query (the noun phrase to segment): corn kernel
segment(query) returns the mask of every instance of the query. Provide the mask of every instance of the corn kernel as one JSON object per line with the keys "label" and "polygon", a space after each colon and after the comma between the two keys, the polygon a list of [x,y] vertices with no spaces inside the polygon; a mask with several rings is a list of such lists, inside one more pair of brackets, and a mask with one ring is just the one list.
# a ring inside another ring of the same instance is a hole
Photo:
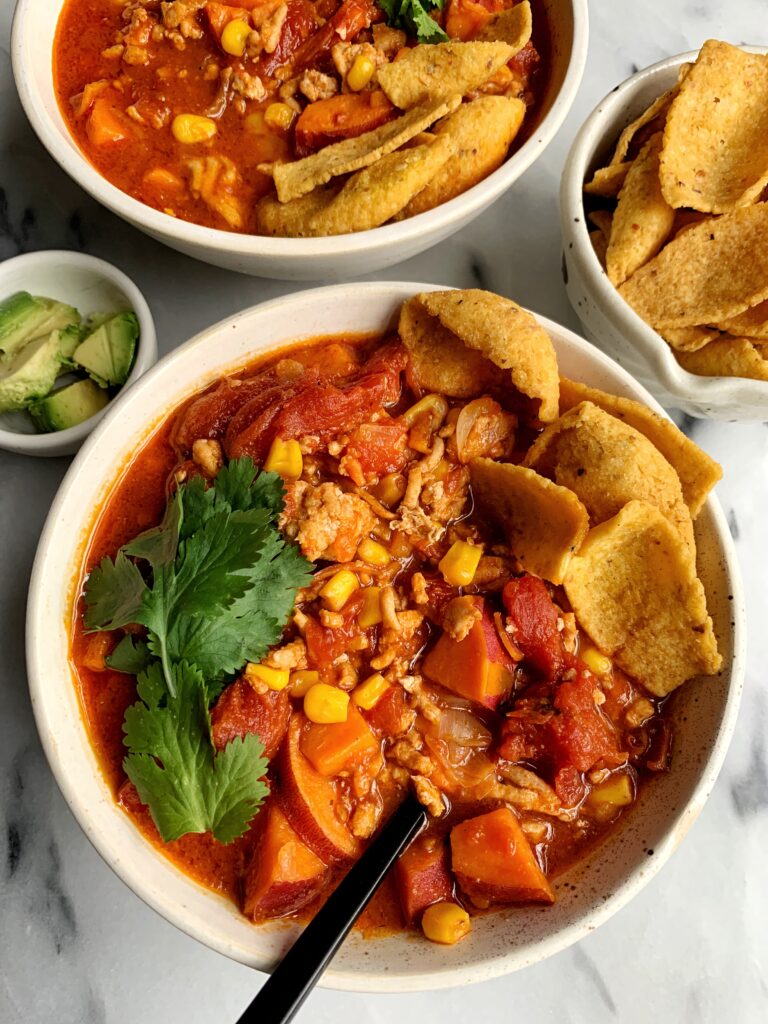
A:
{"label": "corn kernel", "polygon": [[329,724],[345,722],[348,716],[349,694],[339,688],[323,683],[317,683],[308,690],[304,697],[304,712],[309,720],[318,724]]}
{"label": "corn kernel", "polygon": [[217,134],[217,124],[209,118],[200,115],[190,114],[180,114],[175,117],[171,126],[172,134],[177,141],[184,144],[194,144],[210,140]]}
{"label": "corn kernel", "polygon": [[359,582],[355,574],[349,570],[341,570],[332,576],[319,592],[321,597],[326,605],[331,611],[338,612],[343,608],[351,596],[359,587]]}
{"label": "corn kernel", "polygon": [[245,49],[247,39],[251,32],[251,28],[248,22],[240,18],[233,18],[224,28],[221,37],[221,45],[223,50],[227,53],[234,56],[239,57],[243,56]]}
{"label": "corn kernel", "polygon": [[427,907],[422,918],[422,928],[426,937],[431,941],[444,944],[453,944],[457,942],[469,933],[471,929],[471,920],[469,914],[462,908],[453,902],[440,902]]}
{"label": "corn kernel", "polygon": [[358,92],[365,88],[371,80],[375,70],[375,66],[373,62],[370,58],[363,55],[358,55],[347,74],[347,86],[354,92]]}
{"label": "corn kernel", "polygon": [[406,480],[402,473],[390,473],[381,478],[378,484],[373,487],[372,491],[375,497],[384,504],[391,507],[398,503],[402,498],[405,492],[406,486]]}
{"label": "corn kernel", "polygon": [[628,774],[622,773],[611,776],[604,782],[592,789],[587,799],[587,804],[592,810],[605,805],[611,805],[611,807],[622,807],[631,804],[634,799],[632,782]]}
{"label": "corn kernel", "polygon": [[365,710],[371,710],[389,688],[390,686],[384,676],[379,673],[375,673],[354,689],[352,693],[352,699],[354,704]]}
{"label": "corn kernel", "polygon": [[357,552],[357,556],[364,561],[371,565],[382,567],[387,565],[391,560],[391,555],[385,546],[380,543],[369,538],[364,538],[359,544]]}
{"label": "corn kernel", "polygon": [[277,131],[288,131],[292,123],[295,116],[295,112],[291,107],[284,103],[277,102],[269,105],[264,112],[264,119],[267,126],[271,129]]}
{"label": "corn kernel", "polygon": [[482,553],[482,547],[462,541],[456,541],[439,563],[438,567],[447,583],[457,587],[464,587],[471,584],[478,566]]}
{"label": "corn kernel", "polygon": [[418,401],[405,412],[402,417],[410,428],[422,414],[429,413],[432,419],[433,429],[438,429],[442,424],[448,412],[448,403],[443,396],[436,394],[428,394]]}
{"label": "corn kernel", "polygon": [[612,660],[592,646],[585,646],[580,650],[579,655],[581,659],[593,673],[599,676],[604,676],[609,674],[612,669]]}
{"label": "corn kernel", "polygon": [[382,622],[382,616],[380,604],[380,588],[376,587],[367,587],[363,593],[363,605],[358,615],[358,624],[363,628],[369,628]]}
{"label": "corn kernel", "polygon": [[275,472],[286,478],[299,478],[303,470],[303,458],[298,441],[294,440],[283,441],[277,437],[272,443],[263,468],[269,472]]}
{"label": "corn kernel", "polygon": [[259,664],[251,663],[247,663],[245,670],[245,675],[248,680],[257,680],[266,685],[269,689],[277,691],[283,690],[288,685],[290,673],[288,669],[278,669]]}
{"label": "corn kernel", "polygon": [[301,670],[291,673],[289,687],[291,696],[297,698],[303,698],[311,687],[319,683],[320,675],[318,671],[312,670]]}

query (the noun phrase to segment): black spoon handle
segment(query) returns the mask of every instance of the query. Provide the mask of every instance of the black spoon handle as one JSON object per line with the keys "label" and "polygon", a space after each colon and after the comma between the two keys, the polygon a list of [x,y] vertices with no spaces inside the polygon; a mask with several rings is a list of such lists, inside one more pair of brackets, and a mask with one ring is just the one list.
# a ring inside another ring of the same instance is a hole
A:
{"label": "black spoon handle", "polygon": [[376,839],[351,869],[331,896],[303,931],[262,988],[240,1018],[238,1024],[288,1024],[304,1002],[397,857],[424,826],[427,820],[424,809],[411,794],[395,812]]}

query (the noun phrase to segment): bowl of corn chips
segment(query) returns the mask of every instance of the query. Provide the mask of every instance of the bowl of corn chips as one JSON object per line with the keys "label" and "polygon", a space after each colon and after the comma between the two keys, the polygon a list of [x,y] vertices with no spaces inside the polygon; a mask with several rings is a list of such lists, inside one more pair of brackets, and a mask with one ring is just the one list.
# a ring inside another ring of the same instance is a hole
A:
{"label": "bowl of corn chips", "polygon": [[768,408],[768,48],[741,47],[709,39],[699,51],[672,57],[634,75],[597,105],[577,136],[566,164],[560,195],[566,289],[587,336],[642,381],[661,403],[698,417],[745,420],[766,419]]}

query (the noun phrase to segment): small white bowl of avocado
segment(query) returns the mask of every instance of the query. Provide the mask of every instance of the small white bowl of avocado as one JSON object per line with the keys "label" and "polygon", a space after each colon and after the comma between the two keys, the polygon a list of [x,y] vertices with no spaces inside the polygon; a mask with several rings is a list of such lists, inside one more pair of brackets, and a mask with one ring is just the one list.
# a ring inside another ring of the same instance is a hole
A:
{"label": "small white bowl of avocado", "polygon": [[52,250],[23,254],[0,264],[0,448],[37,457],[73,454],[100,419],[113,398],[157,361],[157,345],[153,320],[143,295],[124,273],[105,261],[77,252]]}

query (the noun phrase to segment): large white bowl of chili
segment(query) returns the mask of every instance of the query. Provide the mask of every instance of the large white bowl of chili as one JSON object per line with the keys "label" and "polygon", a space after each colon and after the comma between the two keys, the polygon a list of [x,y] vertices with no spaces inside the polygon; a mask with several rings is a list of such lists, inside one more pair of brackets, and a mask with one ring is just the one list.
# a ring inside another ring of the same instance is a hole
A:
{"label": "large white bowl of chili", "polygon": [[[137,452],[176,406],[225,373],[305,337],[386,331],[404,299],[435,287],[397,282],[327,287],[273,300],[238,314],[202,332],[159,363],[117,401],[83,447],[64,480],[47,519],[33,568],[27,613],[27,653],[30,690],[38,729],[55,778],[83,830],[108,864],[147,903],[182,930],[213,949],[254,968],[270,970],[294,938],[297,926],[278,922],[254,927],[230,900],[199,885],[158,852],[115,801],[114,789],[102,772],[85,723],[71,660],[73,604],[90,540],[105,504]],[[717,779],[735,724],[743,683],[745,637],[743,593],[728,527],[716,497],[710,496],[695,523],[699,573],[724,661],[718,676],[689,683],[674,696],[670,712],[674,727],[672,768],[646,785],[636,806],[592,853],[554,880],[557,899],[552,907],[517,907],[475,918],[472,934],[452,949],[396,934],[372,939],[353,932],[323,979],[325,986],[362,991],[408,991],[459,985],[489,979],[540,961],[585,936],[633,898],[663,866],[696,819]],[[605,355],[563,327],[539,317],[554,342],[561,374],[618,395],[633,398],[662,413],[648,392]]]}
{"label": "large white bowl of chili", "polygon": [[186,254],[224,268],[265,277],[299,280],[341,279],[378,270],[411,257],[452,235],[499,198],[538,158],[554,138],[574,102],[586,62],[588,35],[588,0],[540,0],[534,3],[534,21],[547,23],[543,35],[544,60],[539,95],[508,158],[496,171],[461,195],[417,216],[370,230],[330,237],[294,239],[237,233],[187,221],[147,205],[114,185],[92,164],[71,133],[58,101],[53,64],[54,41],[63,0],[18,0],[13,26],[12,53],[15,82],[28,119],[47,151],[76,182],[103,205],[152,237]]}

